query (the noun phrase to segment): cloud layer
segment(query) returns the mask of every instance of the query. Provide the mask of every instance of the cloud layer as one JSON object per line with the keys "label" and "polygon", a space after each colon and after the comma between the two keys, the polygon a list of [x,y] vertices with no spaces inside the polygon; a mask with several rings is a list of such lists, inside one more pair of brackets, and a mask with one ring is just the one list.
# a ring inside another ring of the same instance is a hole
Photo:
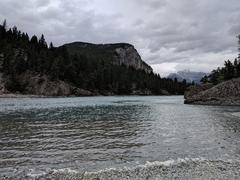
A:
{"label": "cloud layer", "polygon": [[55,45],[60,45],[67,42],[76,41],[84,41],[98,43],[128,42],[134,44],[140,53],[143,59],[153,67],[156,72],[164,76],[171,72],[179,70],[188,69],[207,72],[216,67],[222,64],[225,59],[237,57],[237,42],[236,35],[240,33],[240,0],[234,0],[223,1],[215,0],[147,0],[121,0],[117,1],[107,0],[73,0],[69,1],[61,0],[0,0],[0,20],[7,19],[10,25],[16,25],[22,30],[34,34],[39,35],[43,33],[49,41],[53,41]]}

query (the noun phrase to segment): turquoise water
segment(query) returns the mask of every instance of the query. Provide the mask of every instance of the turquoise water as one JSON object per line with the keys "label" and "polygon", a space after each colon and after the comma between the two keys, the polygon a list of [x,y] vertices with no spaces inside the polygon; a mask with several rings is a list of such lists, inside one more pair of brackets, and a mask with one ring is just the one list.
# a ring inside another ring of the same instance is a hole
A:
{"label": "turquoise water", "polygon": [[183,96],[172,96],[168,97],[160,96],[141,97],[135,96],[127,97],[99,97],[65,98],[28,98],[24,99],[12,98],[13,99],[5,98],[0,99],[0,177],[9,177],[23,179],[30,178],[35,179],[46,175],[50,172],[63,172],[67,173],[86,172],[98,172],[104,169],[114,168],[121,169],[125,167],[132,169],[150,162],[167,162],[170,160],[189,160],[200,159],[208,161],[221,161],[225,162],[240,159],[240,107],[195,106],[191,105],[183,105]]}

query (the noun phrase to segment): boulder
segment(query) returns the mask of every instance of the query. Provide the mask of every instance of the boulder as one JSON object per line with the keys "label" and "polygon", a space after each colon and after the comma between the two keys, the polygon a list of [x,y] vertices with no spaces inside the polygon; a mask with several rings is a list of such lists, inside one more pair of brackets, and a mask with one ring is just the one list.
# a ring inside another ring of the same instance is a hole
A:
{"label": "boulder", "polygon": [[95,94],[90,91],[78,88],[74,88],[76,89],[73,89],[73,93],[72,91],[73,95],[78,96],[92,96]]}

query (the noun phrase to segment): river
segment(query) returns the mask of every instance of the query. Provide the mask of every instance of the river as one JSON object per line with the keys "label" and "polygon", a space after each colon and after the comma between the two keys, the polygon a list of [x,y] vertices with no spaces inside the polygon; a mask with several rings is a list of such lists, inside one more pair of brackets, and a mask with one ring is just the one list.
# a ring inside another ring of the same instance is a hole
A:
{"label": "river", "polygon": [[196,178],[222,177],[228,179],[235,178],[240,175],[240,107],[228,107],[184,105],[182,96],[122,96],[118,97],[91,97],[69,98],[0,98],[0,179],[62,179],[67,179],[71,177],[82,179],[147,179]]}

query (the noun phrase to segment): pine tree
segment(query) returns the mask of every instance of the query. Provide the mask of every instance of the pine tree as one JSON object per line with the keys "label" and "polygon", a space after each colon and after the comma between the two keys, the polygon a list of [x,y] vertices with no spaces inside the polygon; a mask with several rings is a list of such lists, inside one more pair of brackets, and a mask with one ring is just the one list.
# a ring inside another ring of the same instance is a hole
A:
{"label": "pine tree", "polygon": [[208,76],[205,75],[201,80],[201,83],[207,83],[208,81]]}
{"label": "pine tree", "polygon": [[18,36],[18,30],[16,26],[15,26],[12,28],[13,38],[15,40],[19,39],[17,38]]}
{"label": "pine tree", "polygon": [[225,66],[224,79],[227,80],[232,79],[234,76],[234,67],[231,61],[229,60],[227,61],[225,61]]}
{"label": "pine tree", "polygon": [[238,52],[239,52],[238,56],[238,60],[240,60],[240,35],[237,36],[238,40]]}
{"label": "pine tree", "polygon": [[40,39],[39,42],[40,47],[45,48],[47,48],[48,47],[43,34],[42,34]]}
{"label": "pine tree", "polygon": [[7,23],[6,19],[5,19],[2,24],[3,29],[6,31],[7,31]]}
{"label": "pine tree", "polygon": [[5,19],[0,27],[0,39],[4,39],[6,36],[7,27],[7,23]]}
{"label": "pine tree", "polygon": [[54,48],[53,44],[54,43],[50,42],[49,48],[52,49]]}
{"label": "pine tree", "polygon": [[38,39],[36,35],[32,36],[32,37],[30,41],[33,45],[38,45]]}
{"label": "pine tree", "polygon": [[26,41],[29,42],[29,36],[27,32],[26,35]]}
{"label": "pine tree", "polygon": [[240,60],[236,60],[236,62],[234,63],[236,71],[236,77],[240,77]]}

